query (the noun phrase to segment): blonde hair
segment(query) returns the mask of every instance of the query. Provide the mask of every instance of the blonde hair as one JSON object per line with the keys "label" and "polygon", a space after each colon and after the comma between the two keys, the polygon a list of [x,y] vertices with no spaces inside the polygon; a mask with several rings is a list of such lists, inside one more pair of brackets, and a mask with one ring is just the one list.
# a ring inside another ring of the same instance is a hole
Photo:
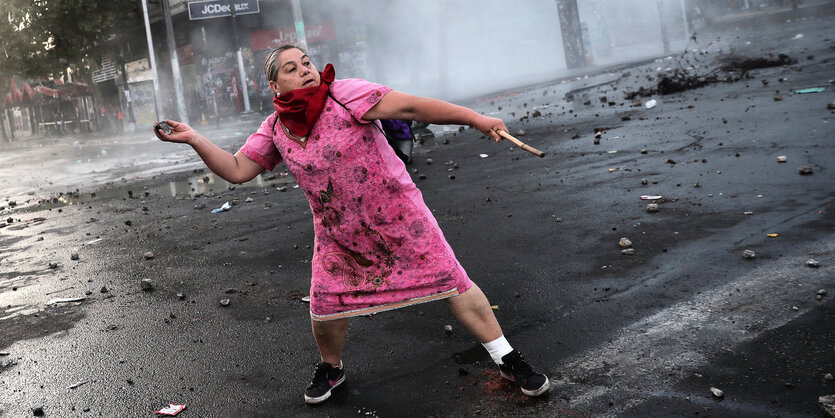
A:
{"label": "blonde hair", "polygon": [[267,54],[264,65],[264,72],[268,81],[277,81],[277,77],[279,68],[279,64],[278,59],[280,54],[285,51],[291,49],[297,49],[306,55],[307,53],[303,48],[292,44],[284,44],[274,49]]}

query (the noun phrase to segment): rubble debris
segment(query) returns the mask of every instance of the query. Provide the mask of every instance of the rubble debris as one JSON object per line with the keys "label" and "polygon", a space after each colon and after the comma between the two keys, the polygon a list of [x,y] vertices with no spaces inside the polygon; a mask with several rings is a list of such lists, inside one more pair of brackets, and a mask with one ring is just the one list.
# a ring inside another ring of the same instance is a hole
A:
{"label": "rubble debris", "polygon": [[89,382],[87,381],[80,381],[66,388],[69,389],[75,389]]}
{"label": "rubble debris", "polygon": [[632,241],[625,237],[623,237],[619,240],[619,244],[621,247],[628,248],[632,246]]}
{"label": "rubble debris", "polygon": [[812,268],[816,268],[820,267],[820,265],[818,261],[814,259],[810,259],[806,261],[805,265]]}
{"label": "rubble debris", "polygon": [[149,251],[145,253],[144,252],[143,256],[145,260],[149,260],[154,258],[155,257],[153,252]]}
{"label": "rubble debris", "polygon": [[635,249],[633,248],[628,248],[621,251],[622,256],[623,255],[634,255],[635,253]]}
{"label": "rubble debris", "polygon": [[827,105],[827,109],[831,110],[835,110],[835,101],[831,102],[830,101]]}
{"label": "rubble debris", "polygon": [[643,185],[647,185],[648,184],[648,180],[646,178],[642,178],[641,180],[641,184]]}
{"label": "rubble debris", "polygon": [[175,416],[181,412],[186,408],[186,405],[171,404],[161,409],[153,412],[157,414],[169,416]]}
{"label": "rubble debris", "polygon": [[820,289],[817,293],[818,296],[824,296],[828,294],[828,291],[825,289]]}
{"label": "rubble debris", "polygon": [[824,377],[824,379],[828,381],[832,381],[835,380],[835,379],[832,374],[833,373],[827,373]]}
{"label": "rubble debris", "polygon": [[787,157],[783,155],[779,156],[776,159],[778,163],[783,163],[787,161]]}
{"label": "rubble debris", "polygon": [[808,165],[804,165],[800,167],[798,171],[800,175],[812,175],[813,173],[813,169]]}
{"label": "rubble debris", "polygon": [[228,306],[230,303],[230,299],[226,298],[228,299],[224,299],[220,300],[220,305],[224,307]]}
{"label": "rubble debris", "polygon": [[723,398],[724,394],[725,393],[721,390],[715,387],[711,386],[710,389],[711,393],[717,398]]}
{"label": "rubble debris", "polygon": [[746,259],[752,259],[756,257],[756,253],[754,251],[747,249],[743,251],[743,258]]}
{"label": "rubble debris", "polygon": [[146,291],[153,290],[154,286],[152,280],[149,278],[145,278],[140,281],[140,286],[142,290]]}
{"label": "rubble debris", "polygon": [[73,261],[79,260],[79,254],[77,253],[72,253],[71,256],[71,260],[75,260]]}
{"label": "rubble debris", "polygon": [[0,361],[0,369],[10,367],[18,364],[17,360],[15,359],[7,359],[9,360],[4,360]]}
{"label": "rubble debris", "polygon": [[232,207],[231,203],[227,201],[220,207],[212,210],[211,213],[215,214],[218,213],[230,210]]}
{"label": "rubble debris", "polygon": [[797,90],[793,93],[798,94],[807,94],[820,93],[826,90],[825,89],[824,87],[813,87],[815,88],[810,88]]}
{"label": "rubble debris", "polygon": [[62,303],[67,303],[80,302],[84,301],[87,297],[76,297],[74,298],[71,297],[67,298],[54,298],[47,302],[47,305],[52,305]]}
{"label": "rubble debris", "polygon": [[100,289],[100,293],[108,293],[108,290],[106,286],[102,286]]}
{"label": "rubble debris", "polygon": [[646,211],[650,213],[654,213],[659,212],[660,208],[660,207],[658,204],[654,203],[649,203],[648,205],[647,203]]}
{"label": "rubble debris", "polygon": [[835,417],[835,395],[830,395],[826,396],[821,396],[818,400],[819,404],[825,413],[830,417]]}
{"label": "rubble debris", "polygon": [[450,325],[445,325],[444,328],[444,332],[447,334],[451,334],[453,330],[452,326]]}
{"label": "rubble debris", "polygon": [[40,416],[44,415],[44,405],[42,404],[37,404],[31,408],[32,413],[36,416]]}
{"label": "rubble debris", "polygon": [[773,98],[773,100],[776,102],[784,100],[782,99],[784,98],[780,95],[775,95]]}
{"label": "rubble debris", "polygon": [[154,128],[155,130],[164,132],[166,135],[170,135],[173,131],[173,127],[169,124],[167,122],[163,121],[156,124]]}

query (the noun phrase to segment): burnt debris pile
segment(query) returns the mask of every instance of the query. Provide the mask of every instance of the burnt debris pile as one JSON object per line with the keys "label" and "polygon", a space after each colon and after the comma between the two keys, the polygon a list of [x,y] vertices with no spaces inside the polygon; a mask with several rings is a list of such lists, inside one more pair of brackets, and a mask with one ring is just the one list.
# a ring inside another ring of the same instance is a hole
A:
{"label": "burnt debris pile", "polygon": [[704,52],[686,51],[676,59],[679,68],[662,70],[656,77],[646,77],[650,81],[657,81],[653,87],[642,86],[635,90],[625,91],[625,99],[633,100],[639,97],[646,97],[658,94],[663,95],[672,94],[703,87],[707,85],[723,82],[733,82],[750,78],[749,71],[757,69],[797,64],[797,60],[783,53],[765,55],[757,57],[749,57],[733,54],[724,55],[717,58],[712,65],[705,65],[698,61],[698,55],[704,55]]}

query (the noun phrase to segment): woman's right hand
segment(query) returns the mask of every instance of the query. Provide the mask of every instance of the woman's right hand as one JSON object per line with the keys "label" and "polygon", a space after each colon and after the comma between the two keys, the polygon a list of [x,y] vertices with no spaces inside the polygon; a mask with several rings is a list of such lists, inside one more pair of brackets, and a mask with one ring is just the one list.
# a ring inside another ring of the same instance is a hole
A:
{"label": "woman's right hand", "polygon": [[197,133],[187,124],[170,120],[164,120],[172,127],[172,132],[168,135],[160,129],[156,129],[157,123],[155,123],[153,129],[156,136],[161,140],[166,142],[185,143],[189,144]]}

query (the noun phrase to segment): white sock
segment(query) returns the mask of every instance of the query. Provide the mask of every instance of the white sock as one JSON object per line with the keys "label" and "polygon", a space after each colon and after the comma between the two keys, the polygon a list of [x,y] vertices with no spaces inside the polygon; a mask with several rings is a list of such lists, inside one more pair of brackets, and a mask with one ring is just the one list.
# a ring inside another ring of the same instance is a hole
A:
{"label": "white sock", "polygon": [[502,357],[509,353],[513,351],[513,349],[509,343],[503,335],[502,336],[492,341],[482,344],[497,365],[503,365]]}

